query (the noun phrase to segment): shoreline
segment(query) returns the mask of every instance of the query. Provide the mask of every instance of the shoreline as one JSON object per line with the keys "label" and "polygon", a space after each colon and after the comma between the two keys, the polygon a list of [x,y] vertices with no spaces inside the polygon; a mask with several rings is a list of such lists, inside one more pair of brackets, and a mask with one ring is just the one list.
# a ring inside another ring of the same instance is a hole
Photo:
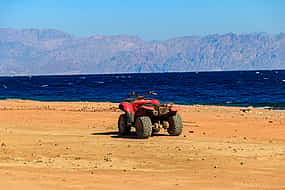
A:
{"label": "shoreline", "polygon": [[[261,109],[277,111],[285,111],[285,107],[263,106],[244,105],[240,104],[242,105],[234,104],[235,105],[227,104],[179,104],[173,103],[174,105],[181,106],[209,106],[231,108],[236,108]],[[6,99],[0,99],[0,102],[6,102],[4,101],[13,102],[22,102],[49,103],[81,103],[102,104],[106,103],[107,104],[118,104],[121,102],[103,101],[56,101],[50,100],[52,101],[46,100],[27,99],[12,98],[8,98]]]}

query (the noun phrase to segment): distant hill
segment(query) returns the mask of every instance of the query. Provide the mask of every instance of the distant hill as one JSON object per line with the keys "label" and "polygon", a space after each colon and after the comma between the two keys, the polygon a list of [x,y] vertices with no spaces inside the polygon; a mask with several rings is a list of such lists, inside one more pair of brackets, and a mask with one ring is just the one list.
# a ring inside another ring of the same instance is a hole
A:
{"label": "distant hill", "polygon": [[148,42],[134,36],[123,35],[109,36],[97,35],[84,38],[78,38],[72,35],[56,30],[47,29],[49,30],[28,29],[20,30],[0,28],[0,75],[27,74],[63,74],[86,73],[109,73],[142,72],[164,72],[187,71],[209,71],[232,70],[273,69],[285,69],[285,34],[281,33],[276,35],[271,35],[262,33],[242,34],[239,35],[232,33],[221,35],[216,34],[200,37],[192,36],[175,38],[163,41],[156,41]]}

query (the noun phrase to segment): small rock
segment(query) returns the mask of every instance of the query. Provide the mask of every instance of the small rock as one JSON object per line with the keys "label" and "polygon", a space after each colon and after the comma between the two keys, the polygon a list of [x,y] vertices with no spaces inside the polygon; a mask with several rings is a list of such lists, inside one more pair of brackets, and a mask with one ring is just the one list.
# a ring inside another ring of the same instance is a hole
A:
{"label": "small rock", "polygon": [[104,161],[108,162],[112,162],[112,159],[108,157],[106,157],[105,156]]}
{"label": "small rock", "polygon": [[175,149],[179,151],[183,150],[179,147],[177,146],[176,146]]}
{"label": "small rock", "polygon": [[240,110],[240,111],[246,113],[246,112],[250,112],[252,110],[248,108],[243,108],[241,109]]}

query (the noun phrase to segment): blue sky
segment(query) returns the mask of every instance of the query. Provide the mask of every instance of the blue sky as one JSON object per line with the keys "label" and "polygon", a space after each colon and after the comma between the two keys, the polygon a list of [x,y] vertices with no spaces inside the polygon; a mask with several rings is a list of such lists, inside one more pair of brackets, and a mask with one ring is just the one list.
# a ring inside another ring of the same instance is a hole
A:
{"label": "blue sky", "polygon": [[27,28],[36,28],[43,29],[50,28],[57,29],[82,37],[98,34],[106,35],[125,34],[139,36],[146,40],[162,40],[179,36],[202,35],[217,33],[226,33],[230,32],[239,33],[262,32],[273,33],[285,32],[285,0],[183,0],[0,0],[0,28],[14,28],[18,29]]}

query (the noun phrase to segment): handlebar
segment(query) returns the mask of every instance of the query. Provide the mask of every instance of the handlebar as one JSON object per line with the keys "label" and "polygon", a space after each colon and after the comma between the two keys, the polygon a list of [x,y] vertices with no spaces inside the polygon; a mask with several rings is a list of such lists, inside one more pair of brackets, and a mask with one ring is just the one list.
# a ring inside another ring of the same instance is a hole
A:
{"label": "handlebar", "polygon": [[153,91],[149,91],[145,93],[142,95],[140,95],[133,91],[133,92],[130,93],[129,96],[130,97],[134,96],[136,99],[142,99],[146,98],[147,95],[157,95],[157,93]]}

